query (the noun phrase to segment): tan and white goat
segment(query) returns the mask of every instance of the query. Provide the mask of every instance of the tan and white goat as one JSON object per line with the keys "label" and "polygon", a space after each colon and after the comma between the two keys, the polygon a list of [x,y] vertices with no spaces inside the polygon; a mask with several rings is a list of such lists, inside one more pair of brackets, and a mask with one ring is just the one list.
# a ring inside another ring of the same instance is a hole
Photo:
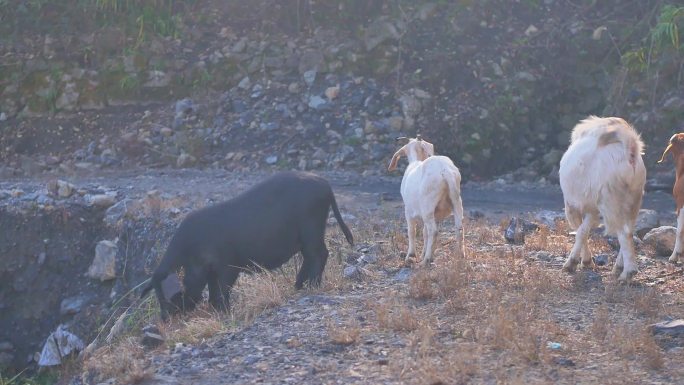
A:
{"label": "tan and white goat", "polygon": [[684,246],[684,213],[682,209],[684,205],[684,133],[679,133],[672,136],[658,163],[662,163],[668,151],[672,153],[675,165],[675,181],[673,189],[673,196],[675,201],[675,205],[677,217],[677,226],[674,250],[668,261],[675,263],[680,259]]}
{"label": "tan and white goat", "polygon": [[453,214],[456,231],[457,251],[460,256],[464,256],[463,227],[463,210],[460,190],[461,174],[450,158],[443,156],[434,156],[434,145],[424,140],[418,134],[417,138],[412,139],[395,153],[388,168],[389,172],[395,170],[400,156],[406,156],[409,163],[405,171],[401,185],[401,193],[405,207],[405,213],[408,229],[408,237],[409,243],[406,261],[415,256],[416,248],[416,231],[419,221],[423,221],[423,230],[424,246],[421,265],[426,266],[432,259],[436,245],[437,231],[437,223]]}
{"label": "tan and white goat", "polygon": [[643,144],[638,133],[623,119],[614,117],[604,118],[592,116],[578,123],[573,130],[570,145],[560,161],[559,177],[564,199],[566,217],[571,227],[576,230],[576,241],[562,269],[573,272],[581,259],[583,266],[592,265],[592,257],[588,243],[588,238],[591,228],[599,221],[599,215],[603,217],[606,233],[616,235],[619,242],[620,248],[613,271],[620,281],[628,281],[638,270],[635,258],[633,239],[634,226],[641,205],[646,177],[646,170],[641,156]]}

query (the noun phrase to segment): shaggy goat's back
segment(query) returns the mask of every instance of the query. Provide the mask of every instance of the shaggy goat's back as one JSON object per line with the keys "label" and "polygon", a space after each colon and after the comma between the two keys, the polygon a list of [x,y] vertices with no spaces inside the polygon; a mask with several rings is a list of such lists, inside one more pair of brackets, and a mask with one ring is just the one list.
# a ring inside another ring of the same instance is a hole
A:
{"label": "shaggy goat's back", "polygon": [[[628,219],[633,222],[636,216],[633,207],[639,207],[645,182],[646,172],[641,155],[643,144],[637,132],[621,118],[601,118],[593,116],[580,122],[573,130],[570,146],[561,159],[559,173],[561,186],[566,204],[582,212],[599,212],[603,215],[607,233],[612,233]],[[568,217],[571,226],[577,227],[581,219]],[[635,197],[623,200],[624,208],[613,203],[621,201],[620,197]],[[639,204],[631,201],[638,198]]]}

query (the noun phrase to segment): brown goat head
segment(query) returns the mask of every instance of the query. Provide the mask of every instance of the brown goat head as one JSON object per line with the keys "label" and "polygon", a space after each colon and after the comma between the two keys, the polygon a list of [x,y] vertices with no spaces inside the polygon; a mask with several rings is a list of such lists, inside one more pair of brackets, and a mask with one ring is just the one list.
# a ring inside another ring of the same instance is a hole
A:
{"label": "brown goat head", "polygon": [[664,161],[665,157],[668,152],[672,152],[674,158],[676,159],[680,154],[684,153],[684,133],[677,133],[672,136],[669,141],[668,145],[664,151],[658,163],[662,163]]}

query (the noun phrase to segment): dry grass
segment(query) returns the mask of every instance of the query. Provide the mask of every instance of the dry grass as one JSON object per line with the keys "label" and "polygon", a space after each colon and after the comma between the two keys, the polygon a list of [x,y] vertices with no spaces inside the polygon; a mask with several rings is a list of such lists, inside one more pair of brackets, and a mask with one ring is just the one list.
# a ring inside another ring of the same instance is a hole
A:
{"label": "dry grass", "polygon": [[419,326],[419,316],[414,308],[411,307],[396,297],[388,296],[392,300],[383,302],[373,305],[371,302],[370,306],[374,308],[378,326],[384,329],[389,329],[395,331],[411,331],[416,330]]}
{"label": "dry grass", "polygon": [[344,325],[332,322],[329,322],[327,326],[327,330],[329,338],[333,344],[342,345],[344,346],[351,345],[357,342],[360,335],[360,329],[358,323],[352,321],[350,324]]}
{"label": "dry grass", "polygon": [[408,296],[411,298],[419,300],[428,300],[434,298],[436,293],[433,287],[433,275],[432,271],[426,270],[420,270],[412,275],[409,281]]}
{"label": "dry grass", "polygon": [[219,313],[205,303],[189,315],[182,317],[175,317],[172,322],[160,324],[160,330],[166,341],[168,346],[173,346],[177,343],[181,343],[191,345],[195,345],[205,341],[208,339],[224,333],[228,331],[225,319],[226,315]]}
{"label": "dry grass", "polygon": [[608,330],[612,328],[612,324],[609,317],[609,312],[607,306],[604,304],[595,309],[594,314],[593,321],[590,330],[591,333],[598,342],[603,342],[608,334]]}
{"label": "dry grass", "polygon": [[293,277],[296,275],[297,261],[290,261],[278,271],[270,271],[264,270],[250,274],[241,274],[236,284],[231,291],[231,310],[234,318],[237,322],[244,323],[248,323],[252,321],[266,310],[282,305],[288,296],[290,296],[294,293],[293,282]]}
{"label": "dry grass", "polygon": [[[466,258],[457,258],[449,247],[453,234],[442,234],[434,266],[425,269],[415,266],[407,284],[391,282],[386,279],[402,265],[407,244],[403,220],[381,223],[369,219],[353,231],[357,244],[378,245],[379,263],[367,266],[372,277],[359,282],[342,279],[342,261],[349,254],[339,230],[331,230],[328,241],[331,252],[321,291],[354,291],[354,297],[366,295],[356,308],[343,307],[344,314],[355,314],[349,321],[323,322],[325,342],[345,346],[345,360],[353,359],[355,370],[366,367],[370,374],[385,373],[391,380],[419,384],[486,383],[552,383],[556,382],[615,383],[615,376],[629,367],[635,383],[653,381],[649,374],[673,366],[651,335],[645,331],[645,325],[658,318],[667,303],[658,287],[617,284],[610,274],[610,265],[567,275],[552,263],[524,257],[530,252],[541,251],[560,256],[566,255],[574,241],[563,221],[557,222],[555,231],[544,226],[528,236],[524,246],[505,245],[501,226],[470,220],[466,227]],[[281,270],[242,276],[233,291],[231,321],[238,325],[248,323],[268,309],[285,303],[295,292],[292,288],[299,260],[286,264]],[[593,253],[612,252],[601,236],[592,236],[591,246]],[[300,350],[306,338],[302,335],[286,340],[287,349]],[[216,325],[209,319],[195,321],[197,330],[211,330]],[[369,365],[368,351],[386,358],[381,365]],[[600,365],[601,371],[583,370],[590,365]],[[359,343],[361,336],[371,341],[370,345]],[[195,341],[222,331],[216,329]],[[570,360],[571,365],[559,366],[563,359]],[[551,347],[548,342],[558,342],[562,348]],[[339,320],[337,308],[332,319]],[[192,325],[179,325],[187,330]],[[377,239],[391,241],[375,243]]]}
{"label": "dry grass", "polygon": [[[528,236],[524,246],[512,246],[504,244],[501,234],[507,222],[498,227],[474,221],[466,229],[467,259],[457,259],[447,249],[438,254],[434,267],[426,269],[416,268],[404,292],[391,290],[382,295],[383,302],[371,305],[380,330],[390,330],[404,337],[408,344],[401,357],[393,366],[408,383],[445,383],[489,382],[493,378],[482,373],[483,366],[503,383],[546,383],[555,381],[544,377],[545,369],[569,357],[577,364],[587,352],[603,357],[620,357],[605,361],[606,370],[590,381],[604,383],[627,366],[659,371],[666,366],[666,357],[651,335],[643,331],[646,320],[657,319],[663,307],[662,295],[657,289],[617,284],[610,274],[610,266],[594,268],[594,272],[584,270],[570,276],[560,270],[524,257],[528,251],[544,251],[556,256],[566,256],[574,241],[563,221],[558,222],[554,231],[545,226]],[[596,235],[589,240],[593,253],[614,253],[603,237]],[[445,328],[459,347],[443,345]],[[576,327],[578,322],[585,322],[583,306],[590,307],[586,327]],[[561,349],[550,348],[552,342],[560,342]],[[426,322],[426,313],[439,321]],[[402,235],[398,234],[392,237],[403,241]],[[489,359],[497,363],[493,369]]]}
{"label": "dry grass", "polygon": [[149,362],[143,349],[139,344],[136,337],[128,337],[112,345],[101,348],[96,351],[84,362],[82,378],[85,383],[98,383],[112,378],[117,380],[121,383],[132,384],[137,384],[151,377],[152,372],[149,368]]}

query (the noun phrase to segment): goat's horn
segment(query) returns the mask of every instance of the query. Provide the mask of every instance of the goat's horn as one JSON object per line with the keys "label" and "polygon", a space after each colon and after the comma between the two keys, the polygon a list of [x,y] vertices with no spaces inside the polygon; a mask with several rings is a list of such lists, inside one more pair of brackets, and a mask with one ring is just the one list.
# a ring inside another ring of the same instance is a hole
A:
{"label": "goat's horn", "polygon": [[401,136],[403,137],[398,137],[395,139],[396,141],[405,140],[410,140],[410,138],[406,137]]}
{"label": "goat's horn", "polygon": [[657,163],[661,163],[663,162],[666,155],[668,153],[672,146],[672,143],[670,142],[664,151],[660,159]]}

